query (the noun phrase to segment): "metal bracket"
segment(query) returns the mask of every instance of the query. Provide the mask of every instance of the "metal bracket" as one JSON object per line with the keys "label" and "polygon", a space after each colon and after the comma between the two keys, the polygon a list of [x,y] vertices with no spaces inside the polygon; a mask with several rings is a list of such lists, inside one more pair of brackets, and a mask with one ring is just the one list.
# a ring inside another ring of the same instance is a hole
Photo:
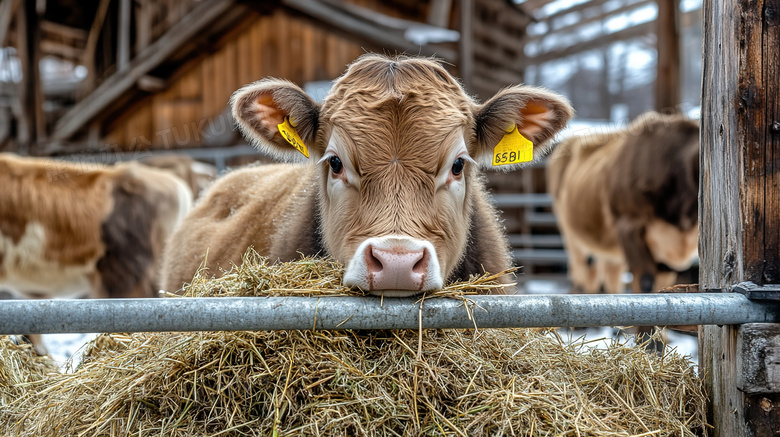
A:
{"label": "metal bracket", "polygon": [[746,281],[733,286],[731,291],[745,295],[749,300],[772,301],[780,301],[780,284],[767,284],[760,286],[750,281]]}

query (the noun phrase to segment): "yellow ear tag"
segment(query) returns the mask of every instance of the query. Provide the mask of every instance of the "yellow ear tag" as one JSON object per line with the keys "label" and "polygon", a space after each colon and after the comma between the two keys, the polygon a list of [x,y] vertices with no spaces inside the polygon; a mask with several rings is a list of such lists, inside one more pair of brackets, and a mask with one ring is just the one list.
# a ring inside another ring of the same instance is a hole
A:
{"label": "yellow ear tag", "polygon": [[289,121],[289,117],[285,117],[284,122],[277,125],[279,131],[282,136],[294,147],[307,158],[309,158],[309,154],[307,148],[295,129]]}
{"label": "yellow ear tag", "polygon": [[532,161],[533,159],[533,143],[520,134],[516,124],[510,133],[505,134],[501,141],[495,146],[493,156],[493,166],[515,164]]}

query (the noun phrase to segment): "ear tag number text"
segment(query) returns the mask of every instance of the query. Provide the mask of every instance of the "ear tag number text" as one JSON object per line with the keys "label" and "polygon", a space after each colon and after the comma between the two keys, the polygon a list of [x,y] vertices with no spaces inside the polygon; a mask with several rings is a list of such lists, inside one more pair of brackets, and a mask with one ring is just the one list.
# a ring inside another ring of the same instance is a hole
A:
{"label": "ear tag number text", "polygon": [[285,117],[284,122],[277,125],[279,131],[282,136],[288,142],[307,158],[309,158],[308,150],[303,141],[297,133],[297,132],[290,122],[289,117]]}
{"label": "ear tag number text", "polygon": [[493,156],[493,166],[516,164],[525,162],[529,162],[533,160],[533,143],[527,139],[520,133],[515,125],[512,131],[504,135],[501,141],[495,146]]}

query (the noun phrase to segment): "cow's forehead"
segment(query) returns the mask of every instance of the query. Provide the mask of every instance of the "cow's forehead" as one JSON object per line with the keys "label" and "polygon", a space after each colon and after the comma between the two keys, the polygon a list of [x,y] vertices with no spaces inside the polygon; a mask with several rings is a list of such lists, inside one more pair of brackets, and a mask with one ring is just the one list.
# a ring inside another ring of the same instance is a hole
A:
{"label": "cow's forehead", "polygon": [[473,102],[463,91],[460,85],[438,64],[429,60],[411,59],[395,61],[384,58],[371,58],[358,60],[335,85],[323,106],[323,122],[338,130],[340,138],[354,160],[365,166],[373,164],[400,161],[407,163],[415,162],[425,168],[435,168],[441,157],[463,131],[472,121],[471,106]]}

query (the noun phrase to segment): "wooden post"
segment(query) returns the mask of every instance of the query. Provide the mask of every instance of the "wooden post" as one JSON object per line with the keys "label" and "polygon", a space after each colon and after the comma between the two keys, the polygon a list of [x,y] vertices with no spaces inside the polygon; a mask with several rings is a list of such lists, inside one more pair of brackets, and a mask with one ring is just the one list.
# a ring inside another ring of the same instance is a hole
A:
{"label": "wooden post", "polygon": [[0,0],[0,47],[5,47],[5,43],[13,16],[15,13],[20,0]]}
{"label": "wooden post", "polygon": [[472,18],[474,6],[472,0],[461,0],[460,5],[460,36],[458,61],[459,67],[459,74],[462,82],[467,92],[472,92],[472,79],[474,66],[473,55],[473,37]]}
{"label": "wooden post", "polygon": [[[743,281],[752,281],[759,285],[780,283],[780,59],[776,56],[780,43],[780,0],[760,0],[749,2],[738,0],[704,0],[703,55],[702,133],[700,223],[700,282],[703,289],[724,288]],[[743,325],[700,328],[700,363],[711,402],[709,417],[716,437],[745,436],[776,436],[780,425],[780,395],[777,391],[780,374],[777,370],[778,364],[771,359],[780,329],[771,325]],[[749,374],[763,365],[763,374]]]}
{"label": "wooden post", "polygon": [[138,53],[142,52],[151,42],[152,9],[154,6],[150,0],[141,0],[136,3],[135,18],[136,16],[136,39],[135,52]]}
{"label": "wooden post", "polygon": [[429,11],[427,20],[428,24],[444,28],[449,28],[449,21],[452,3],[452,0],[432,0],[429,7]]}
{"label": "wooden post", "polygon": [[657,37],[657,75],[655,87],[655,108],[660,111],[669,110],[680,103],[681,88],[680,67],[680,44],[678,20],[679,10],[679,0],[657,0],[658,10],[657,27],[656,31]]}
{"label": "wooden post", "polygon": [[43,109],[43,95],[39,71],[40,49],[40,37],[39,18],[36,8],[36,2],[26,1],[17,10],[18,49],[22,72],[22,80],[20,84],[21,122],[21,131],[18,136],[20,148],[19,152],[23,154],[30,153],[32,145],[45,138],[45,119]]}
{"label": "wooden post", "polygon": [[87,68],[87,76],[83,82],[82,96],[86,96],[94,88],[97,77],[96,66],[97,51],[97,46],[109,6],[111,0],[100,0],[96,11],[95,16],[88,34],[84,52],[84,58],[81,63]]}
{"label": "wooden post", "polygon": [[127,69],[130,62],[130,39],[131,17],[131,0],[119,0],[119,7],[118,28],[117,47],[117,66],[119,71]]}

